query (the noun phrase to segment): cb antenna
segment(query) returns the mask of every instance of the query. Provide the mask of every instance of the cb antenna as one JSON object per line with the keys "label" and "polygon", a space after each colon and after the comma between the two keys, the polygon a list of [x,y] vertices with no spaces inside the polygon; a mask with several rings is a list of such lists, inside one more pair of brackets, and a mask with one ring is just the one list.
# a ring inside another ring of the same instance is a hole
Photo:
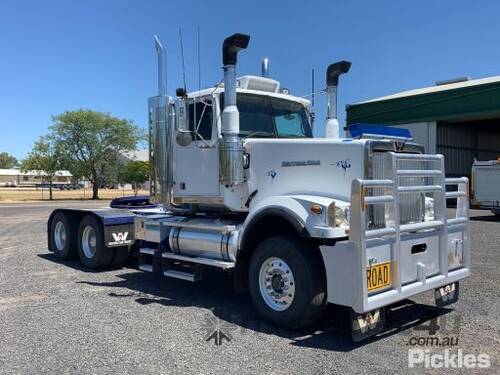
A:
{"label": "cb antenna", "polygon": [[311,83],[312,101],[312,107],[316,106],[315,105],[315,72],[314,68],[312,68],[311,73]]}
{"label": "cb antenna", "polygon": [[182,35],[182,31],[180,27],[179,28],[179,36],[180,40],[181,56],[182,63],[183,77],[183,84],[184,92],[187,92],[186,83],[185,63],[184,55],[183,42]]}
{"label": "cb antenna", "polygon": [[198,77],[199,89],[199,93],[201,90],[201,62],[200,43],[200,28],[198,24],[197,29],[197,49],[198,67]]}

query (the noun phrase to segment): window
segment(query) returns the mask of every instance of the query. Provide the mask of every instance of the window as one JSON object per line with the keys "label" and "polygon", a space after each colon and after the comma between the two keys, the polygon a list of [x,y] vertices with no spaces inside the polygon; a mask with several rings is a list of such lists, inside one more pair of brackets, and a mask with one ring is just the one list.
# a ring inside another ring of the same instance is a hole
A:
{"label": "window", "polygon": [[212,137],[212,133],[213,109],[211,105],[207,105],[201,102],[195,103],[191,102],[188,106],[189,120],[189,131],[195,131],[197,126],[199,135],[196,139],[201,140],[200,136],[205,140],[210,140]]}
{"label": "window", "polygon": [[[311,138],[312,134],[307,114],[304,106],[296,102],[272,97],[252,94],[247,94],[237,93],[237,107],[240,114],[240,136],[245,137],[257,137],[292,138],[298,137],[305,138]],[[220,106],[222,112],[224,105],[224,96],[220,95]]]}
{"label": "window", "polygon": [[307,119],[307,115],[303,106],[298,103],[284,100],[272,100],[272,105],[274,120],[278,137],[312,137],[311,131]]}
{"label": "window", "polygon": [[237,101],[237,105],[240,116],[240,133],[242,137],[255,135],[257,137],[274,137],[275,135],[271,109],[268,99],[265,97],[255,95],[241,96],[239,94]]}
{"label": "window", "polygon": [[28,176],[23,176],[23,181],[29,181],[29,180]]}

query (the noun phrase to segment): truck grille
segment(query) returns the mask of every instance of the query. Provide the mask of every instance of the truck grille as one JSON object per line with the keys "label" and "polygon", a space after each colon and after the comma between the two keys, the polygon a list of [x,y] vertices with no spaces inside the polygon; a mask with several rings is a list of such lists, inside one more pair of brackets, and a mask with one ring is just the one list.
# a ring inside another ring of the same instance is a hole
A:
{"label": "truck grille", "polygon": [[[407,193],[400,195],[400,224],[405,224],[421,222],[425,219],[425,193]],[[391,179],[391,176],[386,176],[387,169],[385,165],[386,161],[386,152],[373,152],[372,167],[372,179]],[[368,216],[368,229],[376,229],[385,227],[385,207],[382,205],[369,206]],[[412,160],[398,160],[397,169],[416,170],[429,169],[428,161]],[[427,177],[407,177],[405,178],[399,178],[398,186],[413,186],[426,184]],[[373,194],[382,194],[384,191],[376,191],[382,189],[374,189]]]}

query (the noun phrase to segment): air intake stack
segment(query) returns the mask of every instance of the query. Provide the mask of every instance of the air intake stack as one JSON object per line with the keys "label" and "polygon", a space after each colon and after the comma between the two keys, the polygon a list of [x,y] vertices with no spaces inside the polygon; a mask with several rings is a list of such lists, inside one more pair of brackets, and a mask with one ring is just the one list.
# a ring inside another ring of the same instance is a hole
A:
{"label": "air intake stack", "polygon": [[224,40],[223,45],[224,94],[224,109],[222,115],[222,141],[219,148],[220,154],[220,179],[223,184],[228,186],[232,186],[244,183],[243,160],[243,146],[242,141],[238,136],[240,131],[239,120],[239,113],[236,104],[236,71],[237,55],[240,50],[247,48],[249,42],[250,36],[243,34],[234,34]]}
{"label": "air intake stack", "polygon": [[327,120],[325,128],[325,138],[339,138],[339,124],[337,110],[337,91],[339,76],[348,72],[352,63],[345,61],[341,61],[330,65],[327,70],[326,76],[328,109],[327,114]]}

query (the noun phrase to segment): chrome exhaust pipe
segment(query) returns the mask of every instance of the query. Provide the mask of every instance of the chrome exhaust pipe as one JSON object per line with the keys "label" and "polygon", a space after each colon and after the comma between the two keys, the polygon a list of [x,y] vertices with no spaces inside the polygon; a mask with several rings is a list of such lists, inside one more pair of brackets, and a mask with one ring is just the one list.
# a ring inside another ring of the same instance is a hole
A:
{"label": "chrome exhaust pipe", "polygon": [[158,58],[158,96],[166,96],[167,89],[166,70],[166,54],[164,49],[157,35],[154,35],[154,40]]}
{"label": "chrome exhaust pipe", "polygon": [[172,203],[172,183],[173,179],[172,170],[172,136],[174,124],[173,114],[174,114],[173,104],[167,94],[166,57],[166,53],[158,37],[155,34],[154,39],[158,62],[158,95],[150,98],[148,102],[149,112],[149,148],[150,170],[150,195],[153,202],[162,204],[165,209],[170,210],[175,210],[176,208]]}
{"label": "chrome exhaust pipe", "polygon": [[224,40],[222,49],[223,55],[224,87],[224,109],[222,115],[222,129],[221,131],[223,138],[219,148],[220,153],[219,157],[220,167],[220,182],[227,186],[232,186],[240,184],[244,182],[243,162],[243,146],[242,141],[238,136],[240,131],[239,114],[236,104],[236,71],[237,55],[239,51],[247,48],[249,42],[250,36],[243,34],[234,34]]}
{"label": "chrome exhaust pipe", "polygon": [[337,92],[339,76],[348,72],[352,62],[344,61],[340,61],[329,66],[326,73],[327,95],[327,101],[328,105],[327,114],[327,121],[325,127],[325,138],[334,138],[338,139],[340,137],[340,133],[337,109]]}

